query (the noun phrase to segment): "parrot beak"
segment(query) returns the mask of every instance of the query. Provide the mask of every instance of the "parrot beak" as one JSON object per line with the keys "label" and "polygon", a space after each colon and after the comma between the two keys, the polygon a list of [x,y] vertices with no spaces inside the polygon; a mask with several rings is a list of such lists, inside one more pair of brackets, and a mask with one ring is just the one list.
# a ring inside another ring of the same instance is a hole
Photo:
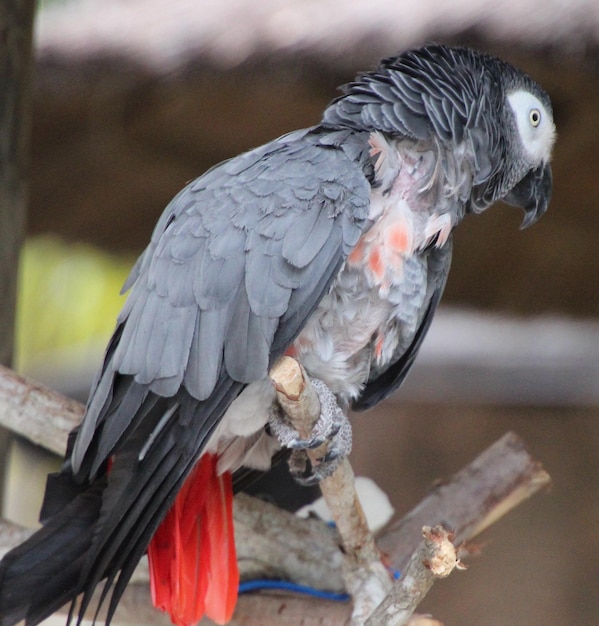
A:
{"label": "parrot beak", "polygon": [[508,204],[522,208],[525,212],[525,216],[520,228],[523,229],[528,227],[535,223],[546,212],[551,198],[552,190],[552,171],[549,163],[546,163],[536,169],[529,172],[503,199]]}

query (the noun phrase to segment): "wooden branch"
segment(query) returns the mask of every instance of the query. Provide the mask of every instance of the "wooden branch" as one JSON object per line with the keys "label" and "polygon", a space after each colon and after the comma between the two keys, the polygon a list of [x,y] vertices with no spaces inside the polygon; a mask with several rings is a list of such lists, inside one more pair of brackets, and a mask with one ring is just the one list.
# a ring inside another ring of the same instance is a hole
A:
{"label": "wooden branch", "polygon": [[[339,464],[332,475],[323,479],[319,484],[340,536],[347,559],[344,565],[344,576],[347,588],[354,601],[352,624],[362,625],[392,587],[390,574],[382,563],[381,556],[368,525],[355,488],[354,472],[346,457]],[[320,403],[314,387],[300,363],[291,357],[283,357],[270,372],[270,377],[277,392],[277,399],[292,425],[304,439],[309,438],[320,415]],[[327,443],[315,449],[306,451],[314,467],[318,466],[318,460],[327,453]]]}
{"label": "wooden branch", "polygon": [[436,485],[420,503],[406,516],[390,525],[385,533],[378,541],[379,547],[399,569],[403,567],[419,541],[423,525],[435,525],[442,524],[454,532],[458,543],[470,540],[533,494],[550,483],[550,477],[539,462],[532,458],[522,439],[512,432],[508,432],[473,461],[450,479]]}
{"label": "wooden branch", "polygon": [[[378,544],[395,567],[403,569],[420,542],[423,526],[442,523],[455,532],[457,543],[469,540],[525,499],[549,483],[549,476],[527,450],[521,439],[513,433],[507,433],[465,468],[433,489],[416,508],[403,518],[392,523],[378,539]],[[304,554],[308,554],[302,581],[319,588],[339,590],[341,583],[337,537],[318,520],[302,520],[261,501],[240,494],[236,497],[235,521],[240,563],[250,564],[247,570],[251,576],[264,575],[295,579],[295,571]],[[13,426],[24,436],[57,452],[65,448],[66,434],[79,422],[82,406],[0,367],[0,420]],[[306,623],[339,626],[349,624],[351,609],[349,605],[274,593],[261,593],[240,597],[231,626],[298,626]],[[114,623],[168,624],[168,619],[157,611],[150,610],[149,590],[146,583],[130,585],[121,601]],[[30,532],[2,522],[0,526],[0,552],[20,543]],[[148,580],[142,569],[137,580]],[[268,553],[268,563],[263,562]]]}
{"label": "wooden branch", "polygon": [[61,456],[65,455],[67,438],[70,431],[81,422],[84,410],[83,405],[36,382],[30,380],[3,366],[0,366],[0,425]]}
{"label": "wooden branch", "polygon": [[425,526],[422,531],[423,540],[410,559],[402,575],[400,582],[394,586],[392,590],[367,621],[365,626],[405,626],[409,623],[416,608],[424,598],[436,580],[447,577],[456,567],[460,567],[460,562],[453,541],[453,535],[441,526],[432,528]]}
{"label": "wooden branch", "polygon": [[289,580],[315,588],[338,593],[346,592],[342,571],[343,555],[339,548],[339,534],[316,517],[302,518],[241,492],[236,495],[234,502],[234,522],[236,546],[241,579],[268,578],[278,580]]}
{"label": "wooden branch", "polygon": [[[538,461],[529,454],[523,441],[514,433],[508,432],[466,467],[443,483],[435,486],[418,506],[404,517],[390,524],[378,539],[377,543],[395,567],[404,568],[421,541],[423,527],[430,524],[437,525],[447,519],[446,525],[454,531],[458,543],[468,541],[523,501],[550,483],[550,478]],[[294,612],[286,613],[285,609],[289,596],[263,594],[253,598],[250,604],[245,597],[241,597],[231,626],[247,626],[259,623],[265,626],[299,626],[307,622],[332,626],[345,626],[349,623],[351,608],[330,603],[326,609],[309,599],[293,598]],[[437,621],[420,616],[411,620],[415,625],[420,620],[430,626],[439,625]],[[261,622],[252,621],[252,614],[261,616]],[[298,604],[303,605],[303,609],[298,609]]]}

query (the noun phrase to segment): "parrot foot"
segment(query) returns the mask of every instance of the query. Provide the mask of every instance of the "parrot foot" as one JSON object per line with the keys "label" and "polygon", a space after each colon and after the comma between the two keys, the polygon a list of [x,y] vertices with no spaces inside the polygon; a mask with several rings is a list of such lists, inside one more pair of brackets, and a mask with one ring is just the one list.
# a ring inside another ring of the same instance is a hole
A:
{"label": "parrot foot", "polygon": [[[277,406],[273,406],[269,419],[269,426],[271,433],[277,437],[282,446],[292,450],[289,462],[290,472],[298,483],[306,485],[312,485],[329,476],[333,473],[341,460],[350,454],[352,446],[352,429],[348,418],[338,404],[335,396],[323,382],[317,379],[310,379],[320,401],[320,415],[313,428],[311,435],[307,438],[302,438],[297,430],[291,426],[282,410]],[[307,451],[316,449],[328,442],[327,449],[323,456],[312,460],[308,458]]]}

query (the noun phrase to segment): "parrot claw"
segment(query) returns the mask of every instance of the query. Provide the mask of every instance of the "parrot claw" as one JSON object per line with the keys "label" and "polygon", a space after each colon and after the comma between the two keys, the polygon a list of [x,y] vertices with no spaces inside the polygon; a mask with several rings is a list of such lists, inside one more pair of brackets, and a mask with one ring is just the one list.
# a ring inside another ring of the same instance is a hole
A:
{"label": "parrot claw", "polygon": [[324,456],[318,459],[319,464],[326,463],[324,464],[330,463],[339,459],[340,461],[340,454],[338,450],[333,450],[328,452]]}
{"label": "parrot claw", "polygon": [[326,457],[322,460],[318,460],[318,464],[314,467],[304,450],[293,450],[288,462],[291,475],[297,483],[303,486],[312,486],[318,484],[321,480],[330,476],[335,470],[340,460],[337,456],[329,461]]}
{"label": "parrot claw", "polygon": [[290,472],[295,481],[302,486],[312,486],[320,481],[320,479],[316,474],[304,450],[293,450],[288,461]]}
{"label": "parrot claw", "polygon": [[[314,427],[310,437],[304,438],[289,424],[284,414],[278,406],[274,406],[269,418],[268,427],[271,433],[277,437],[282,446],[291,449],[292,453],[289,460],[290,471],[296,481],[303,485],[312,485],[329,476],[333,473],[341,460],[350,454],[352,446],[352,432],[351,425],[347,417],[338,404],[334,395],[324,383],[317,379],[312,379],[312,383],[320,401],[321,409],[321,414]],[[314,463],[307,456],[306,451],[315,449],[328,442],[328,448],[325,454]]]}
{"label": "parrot claw", "polygon": [[295,434],[299,436],[290,440],[286,447],[295,450],[312,450],[319,447],[328,441],[330,441],[336,436],[342,426],[338,424],[333,426],[327,436],[323,436],[322,434],[317,434],[307,439],[301,439],[296,431],[292,429]]}

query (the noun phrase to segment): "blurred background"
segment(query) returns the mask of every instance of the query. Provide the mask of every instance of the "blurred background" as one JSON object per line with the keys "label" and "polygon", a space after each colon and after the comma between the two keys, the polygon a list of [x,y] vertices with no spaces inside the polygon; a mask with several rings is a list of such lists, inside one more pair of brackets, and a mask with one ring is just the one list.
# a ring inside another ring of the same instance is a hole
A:
{"label": "blurred background", "polygon": [[[142,251],[164,206],[183,185],[217,162],[297,128],[317,123],[323,108],[358,71],[373,68],[379,58],[427,41],[469,45],[505,58],[530,73],[551,95],[558,135],[554,159],[554,198],[547,214],[533,229],[518,231],[522,214],[502,204],[465,221],[457,231],[453,264],[442,308],[405,387],[384,406],[355,418],[354,468],[373,478],[387,491],[398,512],[408,512],[434,482],[460,469],[507,430],[516,430],[553,477],[553,488],[526,503],[485,533],[482,556],[470,562],[470,569],[436,585],[422,607],[449,626],[549,626],[598,623],[599,605],[599,264],[597,257],[599,224],[599,4],[594,0],[459,0],[440,3],[435,0],[203,0],[49,0],[38,4],[36,16],[27,238],[21,255],[15,360],[19,371],[83,401],[122,302],[119,290],[136,256]],[[24,441],[14,440],[10,447],[3,516],[25,524],[35,524],[45,473],[61,462]]]}

